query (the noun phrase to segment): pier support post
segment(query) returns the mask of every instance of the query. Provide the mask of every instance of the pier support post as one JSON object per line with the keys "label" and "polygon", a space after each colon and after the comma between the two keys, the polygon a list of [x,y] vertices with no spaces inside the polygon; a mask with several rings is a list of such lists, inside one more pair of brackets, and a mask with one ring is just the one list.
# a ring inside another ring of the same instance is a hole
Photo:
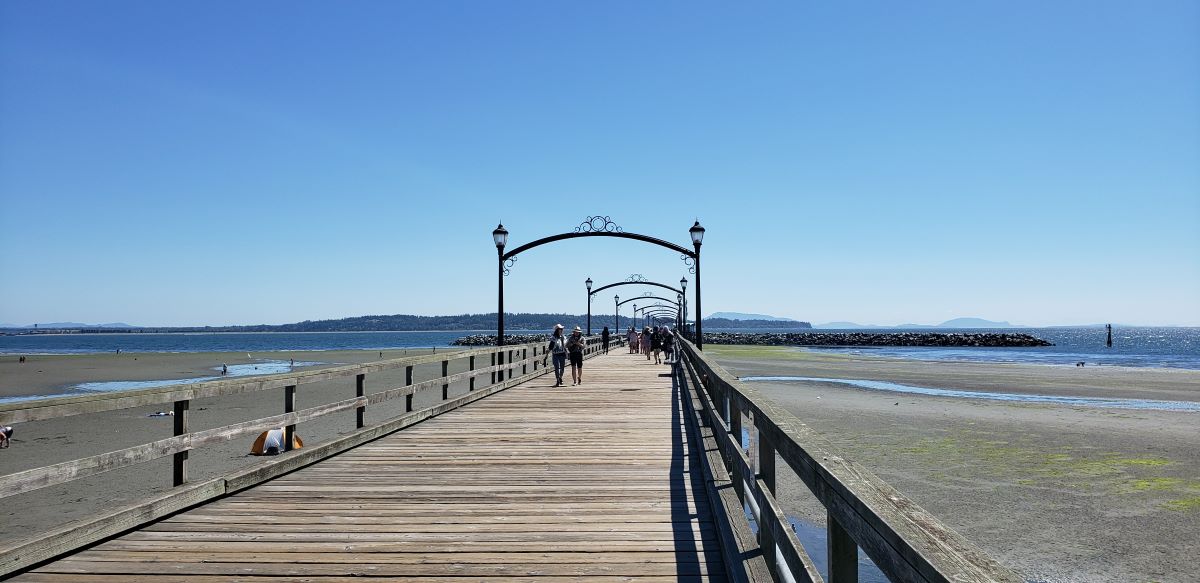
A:
{"label": "pier support post", "polygon": [[449,360],[441,360],[441,375],[443,379],[442,390],[442,401],[448,400],[448,393],[449,383],[447,378],[449,375],[448,370]]}
{"label": "pier support post", "polygon": [[[358,374],[356,377],[356,397],[363,397],[365,394],[365,374]],[[356,428],[362,429],[365,425],[365,406],[356,407]]]}
{"label": "pier support post", "polygon": [[[285,413],[291,413],[295,412],[296,385],[285,386]],[[284,438],[283,451],[292,451],[296,425],[290,424],[285,427]]]}
{"label": "pier support post", "polygon": [[[755,421],[758,456],[757,462],[758,476],[764,486],[772,496],[776,496],[775,449],[769,440],[764,439],[764,433],[762,429],[762,419],[756,413]],[[779,568],[787,569],[786,565],[776,565],[776,543],[774,533],[774,516],[769,519],[760,521],[759,530],[759,543],[769,568],[777,577]],[[763,509],[764,518],[770,509]],[[786,528],[788,525],[780,525]],[[773,523],[768,526],[767,522]]]}
{"label": "pier support post", "polygon": [[[174,401],[173,436],[180,436],[188,433],[188,413],[190,406],[190,400]],[[184,484],[187,480],[187,462],[190,451],[182,451],[174,454],[173,459],[173,486],[179,486]]]}
{"label": "pier support post", "polygon": [[[475,356],[470,356],[468,360],[468,371],[474,371],[475,367]],[[469,391],[475,391],[475,377],[471,376],[469,379]]]}
{"label": "pier support post", "polygon": [[[744,453],[742,437],[742,415],[736,403],[732,398],[727,401],[729,408],[729,422],[730,432],[737,449]],[[730,475],[733,481],[734,489],[740,501],[744,504],[746,499],[746,490],[745,475],[738,469],[742,466],[737,458],[730,459],[731,465]]]}
{"label": "pier support post", "polygon": [[[410,365],[405,367],[405,386],[407,387],[413,385],[413,366]],[[409,412],[413,411],[413,394],[410,393],[405,396],[405,411]]]}
{"label": "pier support post", "polygon": [[827,545],[829,572],[829,583],[856,583],[858,579],[857,545],[849,534],[837,521],[831,512],[827,512],[827,521],[828,541]]}

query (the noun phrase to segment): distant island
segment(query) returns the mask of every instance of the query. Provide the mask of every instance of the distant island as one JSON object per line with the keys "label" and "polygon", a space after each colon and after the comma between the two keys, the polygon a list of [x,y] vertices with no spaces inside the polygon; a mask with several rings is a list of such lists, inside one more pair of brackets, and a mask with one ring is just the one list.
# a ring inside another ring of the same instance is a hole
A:
{"label": "distant island", "polygon": [[[122,324],[89,325],[70,322],[50,324],[40,324],[36,327],[4,328],[7,334],[118,333],[186,333],[209,332],[356,332],[379,331],[444,331],[495,330],[497,313],[484,313],[447,316],[389,315],[373,315],[275,325],[173,327],[141,327]],[[576,326],[586,327],[587,314],[528,313],[505,313],[506,330],[548,330],[561,323],[569,328]],[[758,328],[779,329],[811,329],[811,323],[765,316],[766,319],[733,319],[721,317],[704,318],[703,324],[706,329]],[[613,314],[592,313],[592,328],[594,332],[614,324]],[[634,324],[631,318],[622,315],[618,328],[625,329]]]}
{"label": "distant island", "polygon": [[869,324],[861,324],[845,321],[831,322],[815,325],[819,329],[870,329],[874,328],[893,329],[951,328],[956,329],[967,329],[982,328],[991,329],[1014,328],[1021,327],[1005,321],[992,321],[980,318],[967,317],[948,320],[936,325],[907,323],[893,326]]}

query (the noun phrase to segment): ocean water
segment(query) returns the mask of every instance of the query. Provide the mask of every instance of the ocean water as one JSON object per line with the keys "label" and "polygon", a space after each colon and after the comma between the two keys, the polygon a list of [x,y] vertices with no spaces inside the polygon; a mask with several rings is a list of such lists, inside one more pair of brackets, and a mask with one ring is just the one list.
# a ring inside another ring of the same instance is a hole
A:
{"label": "ocean water", "polygon": [[119,349],[124,352],[252,352],[332,350],[379,350],[415,348],[446,347],[457,338],[481,331],[434,331],[430,332],[236,333],[133,333],[0,336],[0,354],[78,354],[114,352]]}
{"label": "ocean water", "polygon": [[[880,328],[847,330],[785,330],[789,332],[869,332],[880,333],[903,332],[972,333],[1024,333],[1052,342],[1056,346],[1042,347],[988,348],[980,347],[945,348],[939,347],[809,347],[804,349],[924,360],[953,361],[1000,362],[1035,364],[1072,365],[1083,361],[1087,367],[1095,365],[1200,369],[1200,327],[1113,327],[1113,348],[1105,347],[1106,332],[1104,328],[1088,327],[1015,328],[997,329],[954,329],[926,328],[905,330]],[[740,333],[752,330],[735,330]]]}
{"label": "ocean water", "polygon": [[910,394],[1017,402],[1037,403],[1069,406],[1122,409],[1175,411],[1200,413],[1200,403],[1187,401],[1171,401],[1119,398],[1108,398],[1073,396],[1060,396],[943,389],[910,385],[885,381],[794,376],[746,376],[739,380],[750,382],[816,382],[842,384],[864,389]]}
{"label": "ocean water", "polygon": [[[1105,348],[1105,329],[1092,327],[1064,328],[948,329],[927,328],[909,331],[952,333],[1003,332],[1027,333],[1054,343],[1051,347],[997,348],[885,347],[809,348],[805,350],[822,350],[923,360],[1003,362],[1068,365],[1080,362],[1095,365],[1200,369],[1200,327],[1114,327],[1114,347]],[[0,354],[64,354],[113,352],[118,349],[127,352],[251,352],[322,350],[380,350],[410,348],[445,347],[458,338],[469,334],[495,332],[483,331],[283,333],[91,334],[0,336]],[[898,332],[891,329],[842,330],[768,330],[736,329],[730,332]],[[516,333],[545,331],[510,331]]]}

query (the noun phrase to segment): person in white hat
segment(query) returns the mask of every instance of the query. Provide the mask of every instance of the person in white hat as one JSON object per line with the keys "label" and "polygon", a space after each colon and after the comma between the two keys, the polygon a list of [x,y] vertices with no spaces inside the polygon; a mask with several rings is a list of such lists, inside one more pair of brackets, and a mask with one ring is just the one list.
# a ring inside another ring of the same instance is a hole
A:
{"label": "person in white hat", "polygon": [[554,372],[556,379],[556,383],[554,387],[562,386],[564,372],[567,354],[566,340],[563,335],[564,326],[560,324],[556,324],[547,349],[553,359]]}
{"label": "person in white hat", "polygon": [[576,326],[567,342],[567,348],[571,364],[572,371],[573,385],[582,384],[583,353],[585,344],[582,337],[582,331],[580,327]]}

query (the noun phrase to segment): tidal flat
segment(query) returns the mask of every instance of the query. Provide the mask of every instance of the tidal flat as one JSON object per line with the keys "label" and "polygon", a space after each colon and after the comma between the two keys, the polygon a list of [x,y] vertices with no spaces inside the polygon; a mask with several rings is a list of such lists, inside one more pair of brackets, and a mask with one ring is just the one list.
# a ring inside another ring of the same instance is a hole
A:
{"label": "tidal flat", "polygon": [[[1200,496],[1200,413],[1193,411],[1139,410],[895,393],[821,381],[755,381],[746,384],[781,405],[832,442],[842,455],[863,465],[1003,563],[1031,581],[1200,581]],[[919,361],[777,347],[708,346],[704,352],[737,376],[789,376],[835,379],[864,379],[956,390],[1095,398],[1200,402],[1200,371],[1173,369],[1062,366]],[[781,499],[787,511],[809,522],[824,523],[824,513],[804,485],[787,471],[780,478]]]}

